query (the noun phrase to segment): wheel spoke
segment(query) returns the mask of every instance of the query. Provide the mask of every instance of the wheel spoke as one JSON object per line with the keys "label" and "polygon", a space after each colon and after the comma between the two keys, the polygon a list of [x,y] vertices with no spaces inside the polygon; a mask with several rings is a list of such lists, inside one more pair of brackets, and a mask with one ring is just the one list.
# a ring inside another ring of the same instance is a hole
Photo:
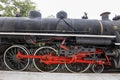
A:
{"label": "wheel spoke", "polygon": [[24,52],[22,53],[28,55],[28,51],[25,51],[27,50],[23,47],[18,45],[14,45],[10,47],[5,51],[4,56],[4,62],[7,67],[11,70],[25,70],[27,67],[29,63],[29,59],[26,59],[18,60],[16,57],[17,52],[19,51]]}
{"label": "wheel spoke", "polygon": [[[54,64],[48,65],[44,63],[40,62],[40,60],[38,59],[33,59],[34,67],[35,65],[36,69],[40,70],[38,71],[48,72],[52,72],[56,70],[59,66],[59,64]],[[58,55],[58,54],[56,50],[54,48],[50,47],[44,47],[37,49],[34,55],[49,55],[50,53],[53,55],[59,56]],[[52,52],[53,53],[51,53],[51,52]]]}
{"label": "wheel spoke", "polygon": [[13,49],[11,49],[11,53],[14,55],[16,54],[14,53]]}
{"label": "wheel spoke", "polygon": [[104,65],[93,64],[92,69],[93,72],[96,73],[100,73],[104,71]]}
{"label": "wheel spoke", "polygon": [[13,56],[12,53],[8,52],[8,55]]}
{"label": "wheel spoke", "polygon": [[18,50],[17,52],[17,48],[14,48],[14,53],[17,54]]}
{"label": "wheel spoke", "polygon": [[84,72],[88,70],[90,66],[90,64],[80,63],[74,63],[70,64],[65,64],[65,68],[66,67],[68,71],[77,73],[80,72]]}

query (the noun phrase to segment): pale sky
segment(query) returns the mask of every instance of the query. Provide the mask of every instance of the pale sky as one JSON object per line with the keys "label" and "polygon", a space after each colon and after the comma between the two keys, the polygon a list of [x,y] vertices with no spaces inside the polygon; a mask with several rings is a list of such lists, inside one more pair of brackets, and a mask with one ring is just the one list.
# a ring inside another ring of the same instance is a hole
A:
{"label": "pale sky", "polygon": [[42,17],[46,17],[52,14],[52,15],[56,15],[57,12],[61,10],[63,10],[67,12],[69,18],[81,18],[82,15],[83,17],[84,12],[87,12],[88,14],[89,19],[101,19],[100,15],[102,12],[106,12],[107,11],[111,12],[110,19],[111,19],[116,15],[120,15],[120,0],[31,0],[34,1],[37,7],[37,10],[40,10],[41,14],[42,12]]}

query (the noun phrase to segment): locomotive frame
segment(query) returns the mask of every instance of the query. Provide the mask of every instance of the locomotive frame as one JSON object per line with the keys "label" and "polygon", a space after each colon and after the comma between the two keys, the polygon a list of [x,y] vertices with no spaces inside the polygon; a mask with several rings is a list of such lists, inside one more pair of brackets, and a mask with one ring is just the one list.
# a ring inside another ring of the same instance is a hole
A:
{"label": "locomotive frame", "polygon": [[[103,72],[104,68],[104,65],[109,66],[111,66],[111,62],[109,56],[109,54],[107,54],[103,51],[101,47],[99,48],[94,47],[94,49],[92,48],[85,48],[81,49],[82,47],[77,45],[74,46],[75,50],[74,49],[72,50],[68,48],[65,44],[67,38],[65,37],[82,37],[103,38],[116,38],[116,36],[112,36],[104,35],[105,36],[99,35],[81,35],[75,34],[77,35],[65,34],[67,35],[59,34],[53,34],[39,33],[7,33],[0,33],[0,34],[5,36],[5,35],[9,36],[7,35],[25,36],[23,35],[29,36],[33,35],[31,36],[48,36],[51,38],[48,38],[47,42],[41,42],[48,45],[49,41],[53,41],[53,42],[57,40],[60,43],[59,48],[61,50],[56,50],[56,49],[50,46],[43,46],[37,49],[34,54],[29,52],[29,50],[25,47],[21,45],[15,45],[11,46],[5,51],[4,56],[4,62],[7,67],[11,70],[16,70],[15,64],[14,67],[12,67],[9,65],[8,64],[6,58],[7,60],[7,56],[11,56],[13,59],[13,56],[19,61],[26,59],[28,59],[28,61],[25,66],[19,69],[18,67],[17,70],[24,70],[28,67],[29,63],[29,59],[33,59],[33,62],[36,69],[43,72],[52,72],[58,69],[59,65],[61,64],[65,64],[65,67],[71,72],[84,72],[88,70],[92,65],[92,71],[95,72]],[[44,55],[39,55],[43,53],[39,53],[37,52],[42,51],[42,49],[46,49],[42,52],[44,52],[48,49],[54,50],[53,51],[54,53],[51,53],[52,51],[50,52],[44,53]],[[48,66],[51,65],[55,66],[53,65],[57,65],[51,69],[48,68],[47,70],[42,67],[40,67],[43,63],[44,65]],[[78,69],[70,66],[72,64],[76,65],[76,63],[79,64],[79,68],[82,68],[78,70],[75,69]],[[31,39],[31,42],[33,45],[38,44],[32,40]],[[11,53],[7,53],[12,49],[13,49],[12,56]],[[15,51],[18,53],[14,53],[14,47],[15,48],[16,48]],[[36,59],[38,59],[40,60],[36,62]],[[42,64],[38,64],[39,62],[42,63]],[[19,52],[19,48],[21,49]],[[24,64],[19,63],[22,65]],[[99,56],[99,58],[96,57]],[[93,56],[95,57],[90,57]],[[9,61],[9,58],[8,59]]]}

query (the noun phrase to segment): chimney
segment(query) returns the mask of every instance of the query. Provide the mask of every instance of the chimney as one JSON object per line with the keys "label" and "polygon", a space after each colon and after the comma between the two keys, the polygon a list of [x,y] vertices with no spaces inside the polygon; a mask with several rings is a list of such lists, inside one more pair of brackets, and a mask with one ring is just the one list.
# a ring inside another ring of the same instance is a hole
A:
{"label": "chimney", "polygon": [[101,14],[100,15],[103,21],[104,20],[109,20],[109,16],[110,12],[105,12]]}

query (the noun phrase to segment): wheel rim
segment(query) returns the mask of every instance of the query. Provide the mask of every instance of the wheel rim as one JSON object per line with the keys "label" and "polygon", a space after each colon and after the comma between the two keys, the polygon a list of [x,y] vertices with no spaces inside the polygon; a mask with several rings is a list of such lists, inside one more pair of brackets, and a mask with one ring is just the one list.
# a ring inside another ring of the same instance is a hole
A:
{"label": "wheel rim", "polygon": [[66,67],[68,71],[75,73],[80,73],[84,72],[88,70],[90,66],[90,64],[80,63],[73,63],[69,64],[65,64],[65,68]]}
{"label": "wheel rim", "polygon": [[[52,72],[56,70],[57,70],[60,64],[54,64],[48,65],[44,63],[40,62],[40,59],[33,59],[33,62],[36,69],[43,72]],[[42,47],[38,49],[37,49],[35,53],[33,54],[36,55],[45,55],[50,53],[51,51],[53,56],[54,55],[59,56],[58,53],[54,48],[50,47]]]}
{"label": "wheel rim", "polygon": [[27,54],[28,56],[28,52],[26,48],[22,46],[16,45],[14,45],[10,47],[5,51],[4,56],[4,62],[8,69],[13,70],[21,70],[21,71],[26,69],[28,67],[29,63],[29,59],[22,59],[18,60],[16,57],[16,55],[18,52],[19,51],[23,53],[23,54]]}
{"label": "wheel rim", "polygon": [[95,73],[99,73],[103,72],[104,68],[104,65],[102,65],[94,64],[92,67],[92,71]]}

